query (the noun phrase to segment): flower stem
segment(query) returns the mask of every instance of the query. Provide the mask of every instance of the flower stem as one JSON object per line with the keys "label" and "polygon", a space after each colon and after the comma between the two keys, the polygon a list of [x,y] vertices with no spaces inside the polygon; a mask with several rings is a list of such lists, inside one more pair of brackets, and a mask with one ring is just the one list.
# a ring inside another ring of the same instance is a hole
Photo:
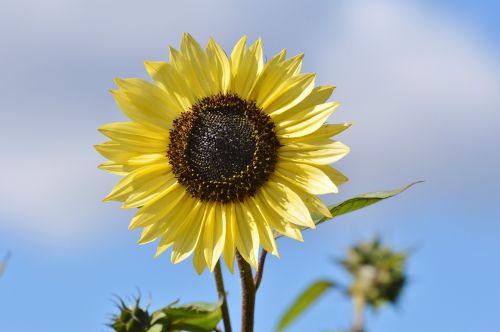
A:
{"label": "flower stem", "polygon": [[240,254],[236,251],[236,256],[239,268],[241,282],[242,292],[242,317],[241,332],[253,332],[254,322],[255,296],[256,290],[253,277],[252,271],[250,266]]}
{"label": "flower stem", "polygon": [[221,309],[222,313],[222,317],[224,326],[224,332],[232,332],[230,320],[229,309],[228,309],[226,293],[224,285],[222,273],[220,265],[220,260],[216,265],[214,270],[214,274],[219,300],[222,301]]}
{"label": "flower stem", "polygon": [[11,256],[11,252],[9,251],[8,251],[4,258],[2,262],[0,262],[0,278],[3,274],[8,261],[9,260]]}
{"label": "flower stem", "polygon": [[255,288],[256,293],[258,289],[262,280],[264,270],[265,260],[267,255],[267,251],[263,249],[262,250],[261,255],[259,261],[258,270],[256,273],[254,280]]}
{"label": "flower stem", "polygon": [[364,317],[365,303],[365,299],[363,295],[353,295],[354,309],[354,322],[352,331],[355,332],[363,332],[364,330]]}

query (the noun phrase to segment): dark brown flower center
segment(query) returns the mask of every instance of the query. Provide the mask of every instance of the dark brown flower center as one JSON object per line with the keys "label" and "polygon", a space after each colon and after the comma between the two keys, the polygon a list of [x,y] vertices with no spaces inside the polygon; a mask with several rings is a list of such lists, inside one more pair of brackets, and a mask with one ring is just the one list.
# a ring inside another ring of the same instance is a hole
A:
{"label": "dark brown flower center", "polygon": [[205,201],[214,201],[227,202],[241,200],[248,196],[253,196],[258,188],[267,181],[274,170],[277,159],[277,151],[280,145],[275,133],[274,125],[269,116],[256,106],[255,101],[247,101],[234,94],[220,94],[204,98],[191,107],[191,110],[182,113],[174,122],[173,127],[170,131],[170,142],[167,154],[174,173],[192,196]]}

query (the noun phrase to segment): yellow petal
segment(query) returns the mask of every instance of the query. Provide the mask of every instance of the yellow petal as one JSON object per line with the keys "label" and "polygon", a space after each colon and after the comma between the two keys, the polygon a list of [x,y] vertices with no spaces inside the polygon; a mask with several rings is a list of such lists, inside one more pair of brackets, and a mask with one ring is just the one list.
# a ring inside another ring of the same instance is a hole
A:
{"label": "yellow petal", "polygon": [[188,63],[186,67],[189,67],[202,88],[206,95],[212,95],[220,92],[212,80],[209,70],[210,70],[207,55],[205,52],[195,39],[189,33],[184,33],[181,43],[181,51]]}
{"label": "yellow petal", "polygon": [[278,113],[273,113],[271,116],[274,122],[278,122],[283,121],[300,111],[313,108],[318,105],[325,103],[329,99],[335,88],[336,87],[330,86],[319,86],[312,89],[310,94],[303,99],[300,103],[284,112]]}
{"label": "yellow petal", "polygon": [[164,142],[168,137],[168,131],[164,130],[160,131],[156,130],[151,130],[151,127],[146,127],[138,123],[130,122],[118,122],[114,123],[110,123],[100,127],[98,130],[105,135],[112,139],[119,142],[121,138],[140,139],[149,140],[153,142],[158,141]]}
{"label": "yellow petal", "polygon": [[141,245],[149,243],[154,241],[159,237],[163,234],[162,233],[158,231],[158,227],[156,224],[152,225],[151,225],[144,228],[141,234],[141,236],[137,243]]}
{"label": "yellow petal", "polygon": [[238,42],[237,42],[232,51],[230,57],[231,81],[231,88],[233,91],[238,93],[242,84],[241,79],[238,78],[244,74],[240,69],[243,65],[245,59],[246,49],[246,36],[242,36]]}
{"label": "yellow petal", "polygon": [[319,195],[320,194],[337,193],[338,189],[330,179],[322,170],[310,165],[299,163],[294,163],[279,161],[276,166],[275,174],[290,181],[303,190],[311,194]]}
{"label": "yellow petal", "polygon": [[309,95],[314,87],[315,79],[315,74],[302,74],[294,76],[285,82],[277,89],[275,94],[270,96],[262,105],[265,112],[270,115],[284,112],[300,103],[305,97]]}
{"label": "yellow petal", "polygon": [[273,61],[279,62],[283,62],[285,59],[287,54],[287,50],[285,49],[283,49],[283,50],[270,60],[268,63],[273,63]]}
{"label": "yellow petal", "polygon": [[171,246],[173,245],[173,241],[171,241],[167,242],[164,237],[162,237],[158,246],[154,257],[156,258],[159,256]]}
{"label": "yellow petal", "polygon": [[171,64],[179,74],[185,82],[188,82],[188,87],[192,92],[196,99],[201,99],[212,94],[207,84],[205,75],[199,76],[200,75],[197,68],[195,68],[196,64],[191,62],[187,54],[178,51],[172,47],[169,47],[170,53],[170,62]]}
{"label": "yellow petal", "polygon": [[292,182],[292,181],[286,178],[277,176],[277,174],[273,174],[270,179],[271,181],[276,182],[280,182],[287,186],[295,192],[301,199],[304,203],[311,214],[315,214],[323,216],[330,218],[331,214],[328,208],[319,198],[314,195],[307,192],[302,188],[298,186],[296,182]]}
{"label": "yellow petal", "polygon": [[172,251],[171,258],[172,263],[176,264],[186,259],[194,250],[199,240],[207,215],[207,211],[211,210],[210,203],[200,203],[202,206],[198,209],[193,210],[186,218],[176,235],[176,237]]}
{"label": "yellow petal", "polygon": [[182,204],[178,204],[171,209],[164,217],[161,226],[161,230],[164,234],[165,241],[170,241],[175,242],[178,236],[182,236],[183,232],[189,232],[189,223],[195,220],[202,220],[205,204],[199,200],[191,197],[188,192],[185,191],[181,194],[185,196],[178,202],[182,202]]}
{"label": "yellow petal", "polygon": [[268,201],[271,207],[279,214],[285,216],[286,220],[299,226],[315,228],[315,225],[306,206],[296,193],[288,187],[281,183],[269,181],[262,187],[262,194]]}
{"label": "yellow petal", "polygon": [[127,149],[122,144],[112,141],[108,141],[103,143],[95,145],[95,149],[103,156],[107,159],[117,162],[123,162],[128,160],[131,158],[137,157],[142,154],[136,151],[131,151]]}
{"label": "yellow petal", "polygon": [[349,123],[343,123],[341,124],[324,124],[318,129],[310,134],[304,136],[298,137],[280,137],[280,142],[285,145],[290,144],[296,142],[305,142],[309,141],[314,140],[326,139],[339,134],[350,127],[352,125]]}
{"label": "yellow petal", "polygon": [[189,107],[186,103],[182,102],[191,94],[186,92],[187,85],[180,79],[178,74],[171,65],[163,61],[145,61],[144,64],[146,70],[150,76],[155,82],[158,87],[164,92],[162,99],[167,109],[176,117],[182,112],[186,110],[186,106]]}
{"label": "yellow petal", "polygon": [[[259,87],[255,86],[260,82],[261,84],[267,82],[270,74],[271,73],[275,72],[274,69],[277,64],[282,65],[286,57],[287,50],[283,48],[283,50],[268,61],[265,63],[262,69],[258,78],[257,79],[256,85],[253,85],[251,97],[255,91]],[[284,76],[286,72],[287,72],[286,67],[285,70],[281,71]],[[256,98],[252,97],[251,99],[255,99]],[[290,75],[293,73],[287,73]]]}
{"label": "yellow petal", "polygon": [[165,153],[152,153],[148,154],[142,154],[132,157],[125,161],[124,162],[125,165],[132,166],[144,166],[148,165],[155,164],[169,163]]}
{"label": "yellow petal", "polygon": [[110,161],[99,165],[98,168],[105,170],[111,173],[124,176],[142,167],[155,164],[168,163],[167,156],[163,153],[159,154],[148,154],[136,155],[128,159],[117,161]]}
{"label": "yellow petal", "polygon": [[172,110],[175,110],[179,114],[189,109],[189,107],[196,102],[197,98],[185,79],[177,70],[174,66],[165,62],[145,61],[145,67],[150,76],[156,81],[158,85],[164,89],[168,93],[172,100]]}
{"label": "yellow petal", "polygon": [[255,221],[251,217],[244,203],[235,202],[236,220],[235,224],[236,228],[236,238],[235,240],[237,249],[243,258],[255,268],[257,268],[258,264],[259,236]]}
{"label": "yellow petal", "polygon": [[98,168],[102,169],[110,173],[122,176],[128,175],[127,174],[132,171],[132,169],[128,169],[122,164],[111,161],[110,162],[106,162],[99,165],[98,164]]}
{"label": "yellow petal", "polygon": [[265,250],[278,257],[279,257],[279,253],[276,244],[273,233],[269,224],[264,215],[260,211],[254,198],[252,196],[247,200],[246,205],[248,210],[257,227],[259,235],[260,243]]}
{"label": "yellow petal", "polygon": [[255,100],[258,106],[262,108],[272,102],[277,95],[283,85],[293,76],[287,72],[285,64],[280,60],[281,56],[279,55],[272,59],[265,65],[254,86],[249,97],[249,99]]}
{"label": "yellow petal", "polygon": [[290,59],[283,61],[286,52],[284,51],[269,61],[264,67],[251,93],[250,98],[256,100],[257,104],[261,107],[269,114],[275,116],[290,109],[298,104],[311,93],[314,86],[314,74],[299,74],[301,66],[303,55],[300,54]]}
{"label": "yellow petal", "polygon": [[120,149],[123,151],[127,151],[136,154],[134,155],[129,155],[127,160],[133,158],[139,157],[140,155],[147,154],[161,154],[166,155],[168,144],[168,142],[163,142],[151,140],[144,139],[139,137],[134,138],[122,136],[117,140],[108,141],[116,144],[115,147],[117,150]]}
{"label": "yellow petal", "polygon": [[131,120],[136,121],[148,126],[158,127],[167,129],[171,127],[173,120],[178,116],[178,112],[173,112],[170,107],[170,100],[167,93],[162,89],[155,85],[145,80],[136,78],[120,79],[116,78],[115,82],[120,89],[116,91],[112,91],[115,98],[121,109]]}
{"label": "yellow petal", "polygon": [[285,215],[282,215],[276,212],[276,211],[270,204],[267,199],[263,194],[263,190],[259,190],[254,198],[257,206],[259,210],[272,227],[279,233],[285,236],[289,237],[298,241],[303,242],[302,234],[299,228],[295,225],[291,223],[287,220]]}
{"label": "yellow petal", "polygon": [[178,186],[178,182],[176,177],[170,172],[163,177],[159,177],[155,179],[148,182],[134,190],[127,198],[122,206],[124,208],[135,208],[140,207],[153,200],[158,197],[164,196],[173,190]]}
{"label": "yellow petal", "polygon": [[196,203],[200,202],[190,198],[184,198],[184,202],[175,206],[165,215],[161,217],[157,215],[155,222],[145,227],[137,244],[144,244],[155,240],[159,237],[164,237],[166,242],[174,242],[177,238],[182,237],[185,231],[186,223],[190,223],[190,219],[185,216],[192,218],[196,216],[190,213],[195,213],[201,209],[201,206]]}
{"label": "yellow petal", "polygon": [[286,161],[309,164],[328,165],[341,159],[350,151],[348,147],[340,142],[329,140],[319,140],[305,143],[299,142],[282,146],[279,150],[279,157]]}
{"label": "yellow petal", "polygon": [[285,67],[287,72],[291,75],[296,75],[300,73],[304,56],[303,52],[290,58],[285,61]]}
{"label": "yellow petal", "polygon": [[315,167],[317,167],[323,171],[330,179],[330,180],[338,186],[348,181],[348,178],[343,174],[336,169],[327,165],[318,165]]}
{"label": "yellow petal", "polygon": [[290,116],[285,120],[277,123],[277,134],[279,138],[289,138],[305,136],[313,133],[319,129],[324,124],[327,119],[338,107],[341,104],[337,102],[331,102],[318,105],[310,109],[306,109],[298,112]]}
{"label": "yellow petal", "polygon": [[128,198],[130,194],[134,193],[136,188],[139,188],[158,177],[163,176],[167,176],[170,171],[171,167],[167,162],[162,164],[158,164],[146,166],[140,168],[132,172],[119,181],[115,186],[111,192],[104,200],[105,201],[115,200],[116,201],[123,201]]}
{"label": "yellow petal", "polygon": [[249,94],[259,74],[261,63],[260,57],[262,56],[261,41],[259,38],[256,42],[250,49],[247,49],[246,44],[246,36],[243,36],[235,46],[231,54],[230,60],[231,72],[231,90],[244,99],[248,99]]}
{"label": "yellow petal", "polygon": [[204,255],[204,245],[203,241],[199,240],[197,244],[193,254],[193,260],[192,260],[194,268],[198,275],[201,275],[207,265]]}
{"label": "yellow petal", "polygon": [[229,61],[226,54],[222,48],[210,37],[207,48],[207,52],[208,58],[211,68],[211,72],[213,77],[213,81],[216,86],[216,89],[221,92],[226,93],[229,91],[231,80],[231,71]]}
{"label": "yellow petal", "polygon": [[331,218],[332,216],[330,211],[326,205],[317,197],[313,195],[305,194],[303,195],[299,195],[310,212],[324,217]]}
{"label": "yellow petal", "polygon": [[206,220],[205,228],[203,232],[204,246],[203,253],[207,264],[210,271],[212,272],[221,255],[224,247],[224,243],[226,235],[226,227],[225,212],[221,203],[215,203],[213,210],[208,216]]}
{"label": "yellow petal", "polygon": [[236,217],[234,204],[230,203],[231,204],[226,204],[221,207],[225,211],[226,221],[226,237],[224,246],[223,251],[223,257],[227,267],[232,273],[234,270],[235,244],[235,239],[236,235],[235,233],[236,227],[235,223],[236,221]]}
{"label": "yellow petal", "polygon": [[191,200],[189,196],[181,185],[171,191],[156,200],[147,203],[141,208],[138,211],[129,224],[129,229],[135,229],[152,225],[154,223],[160,223],[160,220],[167,220],[166,216],[172,213],[170,211],[178,210],[184,206],[191,205]]}
{"label": "yellow petal", "polygon": [[254,55],[253,56],[255,57],[257,64],[257,73],[259,73],[262,71],[264,64],[264,59],[262,45],[262,39],[260,38],[259,37],[249,49],[249,53]]}

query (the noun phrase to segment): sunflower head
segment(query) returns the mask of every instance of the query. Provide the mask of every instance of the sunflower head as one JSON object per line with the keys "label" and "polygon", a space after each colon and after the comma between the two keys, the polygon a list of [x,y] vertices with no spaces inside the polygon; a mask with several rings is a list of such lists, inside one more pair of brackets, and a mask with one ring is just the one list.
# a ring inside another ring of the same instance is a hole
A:
{"label": "sunflower head", "polygon": [[277,256],[278,252],[274,237],[276,233],[302,241],[301,229],[305,227],[315,228],[310,213],[330,216],[329,211],[316,195],[338,192],[337,186],[347,181],[346,177],[328,165],[344,157],[350,151],[346,145],[329,138],[348,128],[349,124],[324,124],[340,103],[327,101],[335,88],[327,86],[314,87],[315,74],[301,72],[302,54],[287,59],[285,50],[265,63],[260,38],[248,48],[245,36],[237,43],[229,56],[212,38],[204,50],[189,34],[184,34],[179,51],[170,47],[170,62],[146,62],[146,69],[154,82],[138,79],[116,79],[118,88],[112,92],[118,105],[130,121],[105,125],[99,130],[111,139],[95,147],[108,161],[99,167],[123,177],[104,200],[122,201],[124,208],[139,208],[130,225],[131,229],[144,228],[139,243],[146,243],[159,239],[157,256],[172,246],[171,262],[178,263],[193,254],[193,263],[199,274],[207,266],[212,271],[222,254],[229,269],[233,269],[235,251],[256,268],[259,246]]}
{"label": "sunflower head", "polygon": [[254,101],[245,101],[235,94],[219,94],[203,98],[174,121],[173,127],[170,131],[170,141],[167,153],[173,172],[191,195],[205,201],[216,201],[224,203],[229,203],[236,200],[242,201],[249,196],[254,196],[258,188],[267,181],[274,170],[277,159],[277,151],[280,145],[274,130],[274,125],[269,116],[259,109]]}

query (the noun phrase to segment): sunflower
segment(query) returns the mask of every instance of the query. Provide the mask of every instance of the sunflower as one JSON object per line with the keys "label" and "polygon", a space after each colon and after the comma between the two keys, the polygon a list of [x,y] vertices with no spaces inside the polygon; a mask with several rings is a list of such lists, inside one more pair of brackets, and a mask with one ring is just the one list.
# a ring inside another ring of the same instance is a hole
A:
{"label": "sunflower", "polygon": [[339,102],[327,102],[335,87],[315,85],[315,73],[301,73],[302,54],[287,59],[285,49],[265,63],[260,39],[247,48],[245,36],[239,40],[230,56],[211,38],[205,51],[189,34],[184,34],[179,50],[170,47],[170,62],[145,62],[145,66],[154,83],[138,78],[116,79],[117,90],[111,91],[117,103],[130,122],[109,123],[98,129],[111,140],[96,146],[97,151],[109,160],[98,167],[123,177],[104,200],[122,202],[124,208],[139,208],[130,223],[129,229],[143,228],[139,243],[143,244],[158,240],[157,256],[172,246],[171,259],[175,265],[193,254],[193,266],[201,274],[206,266],[212,271],[222,254],[227,267],[232,271],[236,251],[256,269],[259,246],[278,257],[275,233],[302,241],[301,229],[315,227],[310,213],[328,217],[331,213],[316,195],[338,192],[337,186],[348,180],[340,172],[328,166],[348,153],[349,147],[329,138],[348,128],[349,124],[324,124],[338,106]]}

